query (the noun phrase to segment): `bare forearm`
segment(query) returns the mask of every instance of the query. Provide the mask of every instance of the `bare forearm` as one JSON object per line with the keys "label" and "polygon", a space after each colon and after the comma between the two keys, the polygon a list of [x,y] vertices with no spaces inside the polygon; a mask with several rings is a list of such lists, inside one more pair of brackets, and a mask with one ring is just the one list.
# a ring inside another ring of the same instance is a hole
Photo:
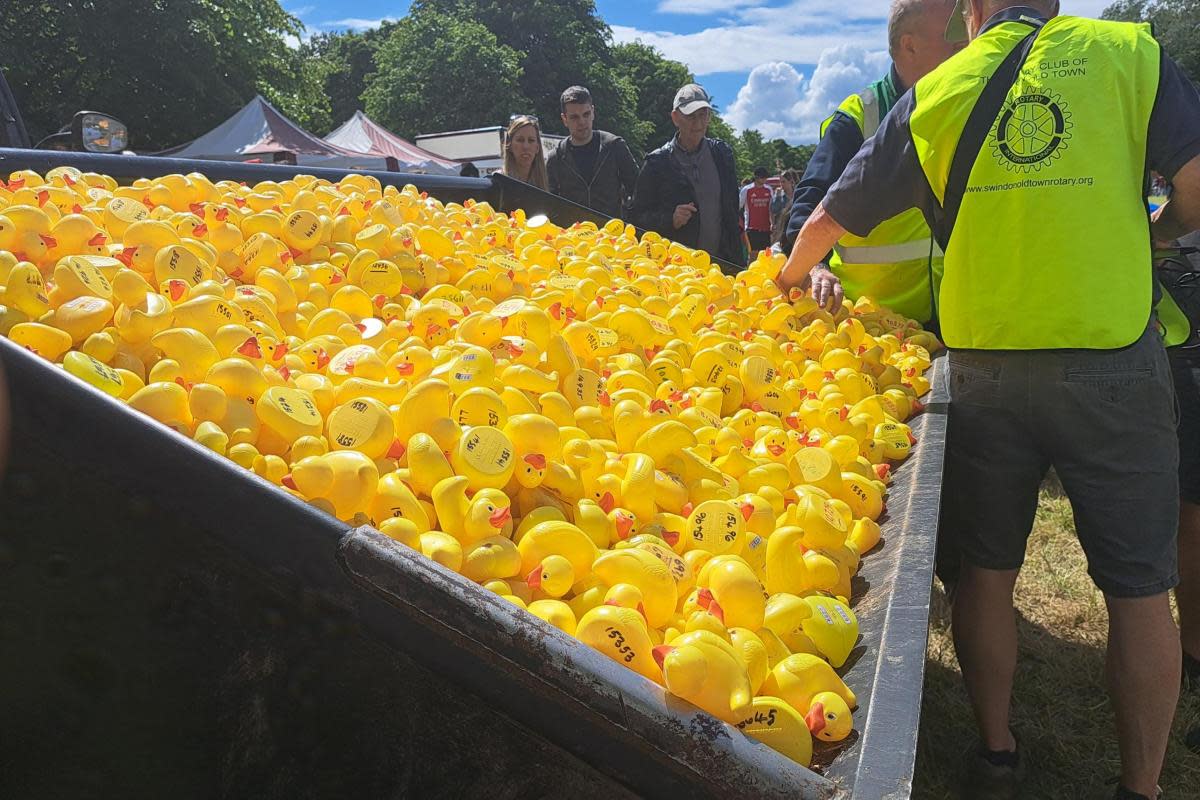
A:
{"label": "bare forearm", "polygon": [[779,283],[785,291],[800,285],[815,265],[820,262],[847,231],[829,215],[822,204],[814,212],[805,223],[793,247],[790,255],[779,277]]}
{"label": "bare forearm", "polygon": [[1200,228],[1200,207],[1193,203],[1191,208],[1187,208],[1176,199],[1172,199],[1169,203],[1162,207],[1161,212],[1155,216],[1151,234],[1156,242],[1169,242],[1180,238]]}
{"label": "bare forearm", "polygon": [[1200,230],[1200,156],[1186,163],[1172,178],[1173,190],[1170,201],[1156,215],[1152,231],[1154,239],[1158,241],[1172,241],[1196,230]]}

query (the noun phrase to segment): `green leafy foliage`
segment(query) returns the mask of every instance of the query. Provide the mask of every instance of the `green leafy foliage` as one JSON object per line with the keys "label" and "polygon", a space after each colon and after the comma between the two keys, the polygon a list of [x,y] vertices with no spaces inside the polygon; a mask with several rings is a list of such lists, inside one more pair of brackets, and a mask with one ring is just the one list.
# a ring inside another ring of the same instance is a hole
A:
{"label": "green leafy foliage", "polygon": [[636,153],[643,153],[659,146],[673,137],[675,132],[670,116],[674,95],[680,87],[696,80],[684,64],[667,59],[653,47],[638,41],[619,45],[613,48],[616,69],[636,90],[637,99],[635,112],[641,128],[638,132],[641,136],[638,140],[630,142]]}
{"label": "green leafy foliage", "polygon": [[538,116],[544,132],[566,134],[560,119],[559,99],[562,90],[572,85],[584,85],[591,91],[597,110],[597,126],[627,138],[635,146],[641,145],[636,114],[637,90],[615,67],[610,28],[597,13],[593,0],[524,0],[517,4],[510,0],[415,0],[409,16],[442,15],[472,20],[483,25],[494,34],[499,42],[520,53],[519,85],[527,101],[525,107],[512,107],[508,113],[531,113]]}
{"label": "green leafy foliage", "polygon": [[153,151],[192,139],[222,121],[260,92],[305,127],[317,129],[330,125],[329,102],[320,89],[321,64],[307,64],[287,42],[297,41],[304,27],[274,0],[56,0],[41,2],[0,2],[0,63],[34,140],[53,132],[83,108],[111,113],[129,125],[134,148]]}
{"label": "green leafy foliage", "polygon": [[1200,26],[1200,0],[1119,0],[1103,11],[1103,18],[1113,20],[1143,22],[1152,23],[1155,36],[1166,51],[1193,82],[1200,80],[1200,38],[1196,35]]}
{"label": "green leafy foliage", "polygon": [[485,26],[460,16],[415,11],[394,26],[379,46],[375,55],[378,71],[370,77],[363,95],[368,115],[401,136],[410,137],[422,132],[449,130],[495,124],[529,105],[520,84],[523,71],[519,52],[499,41],[497,36]]}
{"label": "green leafy foliage", "polygon": [[[145,153],[189,141],[224,120],[259,92],[313,134],[324,135],[361,109],[400,135],[505,124],[512,113],[535,113],[546,132],[563,133],[558,96],[571,84],[589,87],[597,107],[597,127],[622,135],[639,158],[675,135],[669,112],[676,90],[695,78],[685,65],[667,58],[644,42],[617,44],[591,0],[415,0],[407,17],[364,32],[321,32],[306,38],[304,26],[273,0],[28,0],[0,4],[0,63],[35,140],[56,130],[82,108],[109,112],[129,124],[134,148]],[[812,151],[748,131],[738,135],[717,116],[710,133],[734,146],[739,172],[746,175],[759,163],[773,170],[805,166]],[[1123,0],[1140,11],[1145,2]]]}
{"label": "green leafy foliage", "polygon": [[[333,125],[337,126],[365,107],[362,97],[368,77],[376,71],[376,53],[381,43],[386,40],[396,26],[395,22],[385,22],[380,27],[361,32],[327,32],[314,35],[300,47],[300,55],[306,62],[319,64],[323,72],[322,91],[329,100]],[[320,136],[328,131],[314,130]]]}

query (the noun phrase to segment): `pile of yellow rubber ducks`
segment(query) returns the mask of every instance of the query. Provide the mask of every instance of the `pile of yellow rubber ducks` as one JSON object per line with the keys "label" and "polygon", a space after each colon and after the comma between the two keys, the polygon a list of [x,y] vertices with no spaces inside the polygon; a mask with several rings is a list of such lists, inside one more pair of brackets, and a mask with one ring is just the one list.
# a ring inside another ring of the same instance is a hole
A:
{"label": "pile of yellow rubber ducks", "polygon": [[800,293],[782,297],[773,282],[783,259],[765,255],[737,277],[724,276],[703,254],[621,224],[557,226],[545,218],[499,213],[485,202],[448,203],[355,174],[335,184],[307,176],[249,185],[174,174],[121,187],[110,177],[62,167],[45,174],[14,172],[0,186],[0,333],[91,385],[344,521],[369,524],[803,764],[811,762],[812,740],[837,741],[851,733],[855,696],[838,675],[859,636],[850,594],[860,558],[878,543],[892,464],[907,457],[914,442],[906,420],[919,411],[935,337],[867,299],[828,312]]}

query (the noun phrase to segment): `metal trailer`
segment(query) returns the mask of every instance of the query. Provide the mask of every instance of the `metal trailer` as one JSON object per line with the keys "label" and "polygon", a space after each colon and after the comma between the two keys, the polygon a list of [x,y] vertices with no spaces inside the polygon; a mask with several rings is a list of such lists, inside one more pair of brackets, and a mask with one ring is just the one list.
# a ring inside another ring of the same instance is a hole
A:
{"label": "metal trailer", "polygon": [[[11,393],[13,434],[9,465],[0,496],[0,797],[309,798],[545,797],[892,798],[909,796],[916,749],[945,434],[945,403],[938,396],[912,424],[920,445],[895,474],[880,548],[865,559],[854,588],[862,638],[842,672],[859,697],[854,736],[833,749],[817,745],[816,772],[806,770],[454,573],[375,532],[337,521],[1,338],[0,355]],[[299,171],[339,179],[341,172],[271,166],[0,149],[0,173],[68,164],[125,179],[199,170],[215,179],[282,180]],[[560,225],[592,217],[591,212],[505,178],[468,179],[374,173],[383,182],[412,183],[444,200],[486,199],[499,209],[546,213]]]}

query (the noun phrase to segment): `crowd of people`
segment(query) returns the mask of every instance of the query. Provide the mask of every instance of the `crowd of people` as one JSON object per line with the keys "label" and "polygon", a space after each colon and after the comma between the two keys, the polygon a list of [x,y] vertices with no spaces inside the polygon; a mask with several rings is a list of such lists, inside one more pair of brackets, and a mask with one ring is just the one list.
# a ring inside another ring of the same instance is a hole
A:
{"label": "crowd of people", "polygon": [[[1104,595],[1110,621],[1106,672],[1123,763],[1116,798],[1154,798],[1182,680],[1200,686],[1200,365],[1194,319],[1156,276],[1155,259],[1186,235],[1200,227],[1200,95],[1143,25],[1060,16],[1058,0],[892,0],[888,43],[893,65],[880,79],[845,99],[822,126],[820,142],[803,175],[759,168],[740,186],[730,145],[706,135],[714,105],[703,88],[692,83],[678,90],[670,113],[677,135],[647,156],[639,171],[624,141],[592,128],[597,113],[586,90],[573,86],[562,95],[562,119],[571,135],[551,153],[548,180],[527,165],[540,136],[536,119],[519,118],[510,129],[511,174],[579,203],[740,265],[769,246],[788,255],[779,286],[808,289],[823,305],[866,295],[939,331],[948,347],[949,426],[937,573],[953,599],[955,647],[980,732],[980,746],[969,766],[965,797],[1016,797],[1025,781],[1025,758],[1009,723],[1017,648],[1013,595],[1043,480],[1053,467],[1069,496],[1091,576]],[[1168,593],[1176,587],[1182,633],[1172,617]],[[1150,218],[1147,196],[1170,195]],[[1044,63],[1080,66],[1053,73]]]}
{"label": "crowd of people", "polygon": [[640,168],[623,138],[595,128],[596,109],[588,89],[572,85],[560,97],[561,121],[570,134],[544,153],[540,120],[530,115],[514,115],[504,135],[504,173],[612,218],[623,218],[737,266],[743,266],[760,251],[780,242],[786,227],[785,211],[791,207],[791,189],[800,176],[792,169],[779,178],[781,186],[774,189],[765,186],[770,174],[765,166],[757,168],[742,190],[731,145],[707,135],[714,108],[709,94],[699,84],[688,84],[677,91],[670,114],[677,131],[675,138],[647,154]]}

